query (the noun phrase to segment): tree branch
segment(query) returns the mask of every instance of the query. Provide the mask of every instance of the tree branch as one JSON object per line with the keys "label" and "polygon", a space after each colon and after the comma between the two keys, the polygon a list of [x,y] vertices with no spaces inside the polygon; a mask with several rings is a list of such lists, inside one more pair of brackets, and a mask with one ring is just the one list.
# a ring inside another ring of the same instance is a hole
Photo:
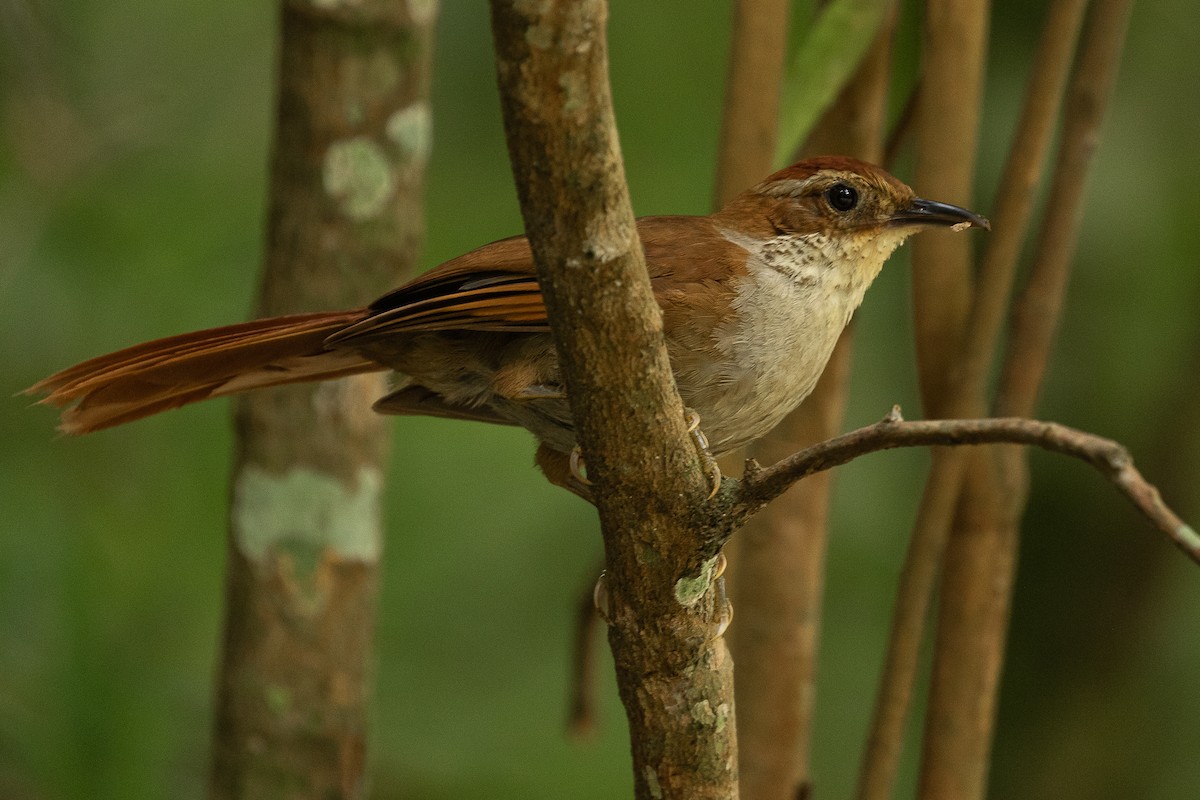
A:
{"label": "tree branch", "polygon": [[1030,445],[1085,461],[1111,481],[1153,525],[1168,536],[1172,542],[1194,562],[1200,565],[1200,535],[1173,512],[1162,500],[1156,488],[1141,475],[1127,449],[1113,440],[1056,423],[1022,418],[1001,418],[907,421],[902,419],[899,406],[880,421],[807,448],[768,468],[749,462],[727,516],[735,527],[799,480],[809,475],[841,465],[868,453],[903,447],[977,445],[1003,443]]}
{"label": "tree branch", "polygon": [[[276,796],[306,797],[357,796],[365,782],[378,564],[382,545],[381,497],[388,423],[369,408],[382,389],[380,376],[364,375],[317,385],[279,387],[242,396],[237,404],[238,452],[232,482],[225,633],[218,685],[210,798]],[[423,236],[422,189],[430,132],[429,94],[434,7],[374,0],[348,7],[285,0],[282,10],[277,119],[273,149],[264,271],[258,306],[260,316],[360,305],[415,269]]]}
{"label": "tree branch", "polygon": [[1013,307],[1010,337],[997,388],[996,413],[1006,416],[1032,416],[1053,346],[1082,221],[1084,189],[1114,86],[1132,3],[1128,0],[1106,0],[1091,4],[1088,26],[1065,102],[1066,108],[1059,149],[1028,281]]}
{"label": "tree branch", "polygon": [[732,798],[737,795],[732,663],[719,632],[724,612],[711,584],[716,558],[706,559],[693,525],[703,518],[708,484],[690,440],[663,341],[661,313],[653,298],[624,179],[610,97],[605,32],[607,8],[600,0],[549,0],[539,3],[491,0],[492,23],[505,128],[521,207],[539,276],[580,443],[586,457],[605,542],[609,630],[620,692],[629,719],[636,797]]}
{"label": "tree branch", "polygon": [[721,132],[714,205],[719,209],[740,192],[770,172],[777,140],[781,81],[786,57],[789,10],[789,0],[739,0],[734,5],[733,32]]}

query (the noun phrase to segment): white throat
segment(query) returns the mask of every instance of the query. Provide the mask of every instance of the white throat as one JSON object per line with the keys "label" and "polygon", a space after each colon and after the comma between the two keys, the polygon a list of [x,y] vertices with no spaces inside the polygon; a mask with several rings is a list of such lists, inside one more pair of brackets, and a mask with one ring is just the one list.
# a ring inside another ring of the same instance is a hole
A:
{"label": "white throat", "polygon": [[714,332],[716,346],[723,355],[719,380],[725,390],[717,394],[721,408],[697,409],[705,419],[726,419],[730,431],[705,429],[711,438],[724,438],[713,442],[714,450],[730,449],[766,433],[812,391],[837,341],[887,257],[907,236],[900,229],[893,235],[875,233],[856,242],[820,234],[755,239],[724,230],[722,235],[748,252],[746,278],[736,287],[734,323],[723,325]]}

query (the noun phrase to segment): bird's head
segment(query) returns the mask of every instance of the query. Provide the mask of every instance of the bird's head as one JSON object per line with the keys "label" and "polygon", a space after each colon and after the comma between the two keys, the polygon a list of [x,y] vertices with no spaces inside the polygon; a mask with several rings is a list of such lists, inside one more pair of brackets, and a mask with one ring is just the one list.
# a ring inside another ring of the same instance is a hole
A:
{"label": "bird's head", "polygon": [[950,228],[956,230],[972,227],[991,229],[987,219],[962,207],[920,198],[907,185],[877,166],[849,157],[827,156],[800,161],[775,173],[733,200],[715,216],[719,226],[755,240],[802,240],[809,243],[808,252],[825,255],[818,262],[859,273],[869,281],[875,277],[887,257],[911,234],[930,228]]}

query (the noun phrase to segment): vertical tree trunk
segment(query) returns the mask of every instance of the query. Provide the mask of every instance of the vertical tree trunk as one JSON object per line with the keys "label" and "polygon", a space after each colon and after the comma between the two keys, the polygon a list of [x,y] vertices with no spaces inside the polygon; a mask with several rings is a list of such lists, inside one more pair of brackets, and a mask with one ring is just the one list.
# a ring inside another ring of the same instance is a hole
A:
{"label": "vertical tree trunk", "polygon": [[[972,190],[987,41],[989,3],[972,0],[930,0],[925,3],[921,93],[916,115],[918,136],[915,186],[923,195],[968,205]],[[934,448],[930,480],[926,483],[900,581],[879,693],[871,722],[857,794],[859,800],[882,800],[892,795],[916,675],[920,646],[967,455],[951,449]],[[933,233],[914,239],[912,249],[916,347],[922,401],[928,416],[939,416],[946,403],[951,377],[971,303],[971,243],[964,238]]]}
{"label": "vertical tree trunk", "polygon": [[[1005,650],[1011,594],[1016,570],[1019,523],[1025,504],[1028,479],[1026,452],[1019,447],[981,449],[972,459],[946,555],[920,786],[922,798],[965,800],[985,797],[999,681]],[[999,391],[997,413],[1004,415],[1033,415],[1078,229],[1081,191],[1119,60],[1129,8],[1127,0],[1091,3],[1091,17],[1072,81],[1056,172],[1039,241],[1030,287],[1020,298]],[[1041,166],[1039,154],[1047,152],[1086,5],[1082,0],[1057,0],[1049,8],[1043,40],[1030,82],[1027,103],[1004,182],[1005,192],[996,208],[996,222],[1020,229],[1025,224],[1016,208],[1024,204],[1027,218]],[[982,268],[996,274],[999,258],[1016,263],[1021,236],[1016,237],[997,257],[990,246]]]}
{"label": "vertical tree trunk", "polygon": [[[734,659],[741,751],[741,793],[744,800],[791,800],[805,791],[811,780],[810,760],[816,693],[816,675],[832,470],[803,479],[752,519],[731,543],[731,597],[737,616],[728,636]],[[842,153],[877,163],[881,156],[893,25],[886,22],[856,73],[806,141],[803,155]],[[751,448],[760,461],[769,464],[840,432],[850,372],[853,332],[847,328],[812,394],[770,434]]]}
{"label": "vertical tree trunk", "polygon": [[705,548],[702,528],[708,490],[696,450],[689,438],[662,337],[662,314],[653,298],[624,177],[609,88],[606,38],[607,5],[601,0],[550,0],[538,3],[491,0],[492,23],[506,136],[522,209],[581,447],[586,457],[605,542],[609,631],[619,689],[629,722],[636,797],[726,800],[737,797],[737,766],[731,661],[722,635],[723,600],[714,589],[715,549]]}
{"label": "vertical tree trunk", "polygon": [[[211,790],[212,798],[357,797],[365,795],[368,708],[378,565],[382,541],[380,502],[387,437],[387,425],[370,410],[381,387],[379,376],[360,376],[314,386],[284,387],[247,395],[237,406],[237,453],[232,482],[225,638],[219,679]],[[265,266],[257,314],[266,315],[360,305],[413,271],[423,236],[421,192],[431,133],[428,96],[434,3],[394,3],[377,0],[342,6],[288,0],[283,3],[277,126],[273,149]]]}
{"label": "vertical tree trunk", "polygon": [[[999,679],[1003,661],[1009,603],[1016,568],[1017,510],[1024,504],[1025,476],[1002,471],[997,449],[986,448],[972,454],[962,484],[958,508],[946,550],[929,703],[926,719],[920,786],[922,798],[980,798],[984,795]],[[1024,109],[1013,140],[993,213],[998,233],[988,241],[970,324],[971,331],[990,331],[986,337],[967,335],[953,392],[943,410],[956,416],[981,416],[987,414],[985,375],[1001,324],[1044,165],[1049,150],[1086,3],[1081,0],[1056,0],[1048,9],[1041,41],[1033,64]]]}

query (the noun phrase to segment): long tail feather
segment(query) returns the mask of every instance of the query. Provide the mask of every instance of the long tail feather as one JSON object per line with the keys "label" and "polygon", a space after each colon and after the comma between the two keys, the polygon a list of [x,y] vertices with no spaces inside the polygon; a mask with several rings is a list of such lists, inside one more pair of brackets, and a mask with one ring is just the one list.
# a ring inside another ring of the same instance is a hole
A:
{"label": "long tail feather", "polygon": [[24,393],[44,395],[39,402],[64,408],[59,429],[68,434],[81,434],[124,423],[204,399],[268,386],[324,380],[386,368],[347,350],[327,349],[323,343],[328,336],[367,317],[369,310],[304,314],[258,320],[158,339],[89,360],[56,373],[27,389]]}

